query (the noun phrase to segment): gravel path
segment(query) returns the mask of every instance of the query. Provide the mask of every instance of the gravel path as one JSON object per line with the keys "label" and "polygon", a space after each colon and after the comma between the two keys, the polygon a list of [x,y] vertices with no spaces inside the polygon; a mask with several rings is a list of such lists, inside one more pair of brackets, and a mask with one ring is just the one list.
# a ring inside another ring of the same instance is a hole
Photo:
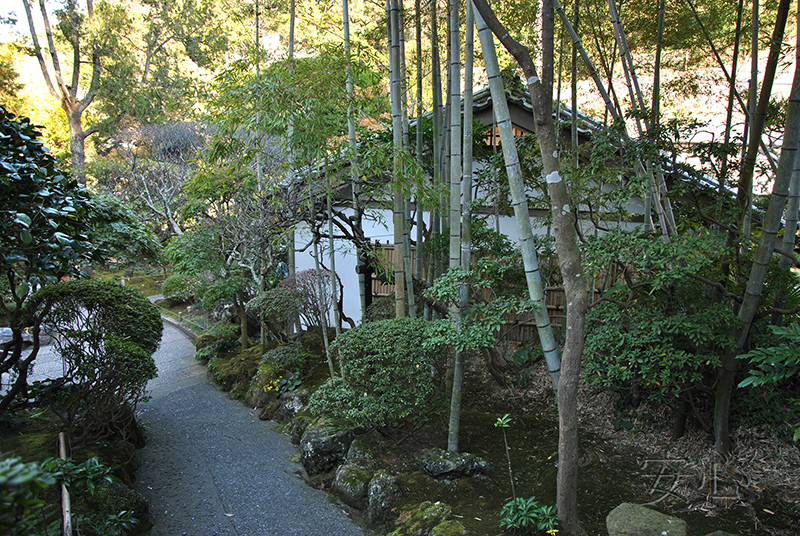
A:
{"label": "gravel path", "polygon": [[160,375],[149,384],[153,399],[140,407],[147,432],[147,446],[139,451],[142,466],[137,473],[137,488],[150,502],[154,536],[193,536],[320,535],[364,535],[363,531],[320,491],[310,488],[298,477],[302,467],[289,460],[296,450],[285,436],[271,430],[271,424],[259,420],[255,414],[239,402],[232,401],[206,381],[205,369],[193,359],[194,345],[186,336],[172,325],[165,323],[162,344],[155,356]]}

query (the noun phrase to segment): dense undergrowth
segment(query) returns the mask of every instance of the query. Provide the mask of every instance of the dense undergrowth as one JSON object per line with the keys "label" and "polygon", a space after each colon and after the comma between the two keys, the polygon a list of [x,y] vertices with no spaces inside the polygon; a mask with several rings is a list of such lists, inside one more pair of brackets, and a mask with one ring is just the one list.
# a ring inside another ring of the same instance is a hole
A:
{"label": "dense undergrowth", "polygon": [[[0,467],[0,533],[14,535],[44,535],[61,533],[61,484],[71,493],[73,533],[85,535],[148,534],[150,525],[147,501],[132,489],[139,463],[135,452],[145,444],[145,435],[135,416],[136,404],[146,398],[145,385],[157,374],[152,355],[160,343],[162,324],[158,312],[136,288],[157,291],[156,284],[151,276],[103,273],[103,277],[50,284],[32,296],[30,301],[48,312],[44,351],[61,357],[65,375],[31,382],[24,393],[18,395],[0,420],[0,449],[4,459]],[[65,436],[66,459],[60,460],[59,432]],[[135,281],[135,285],[121,286],[121,277]]]}
{"label": "dense undergrowth", "polygon": [[[501,529],[501,507],[513,498],[506,469],[507,461],[502,432],[495,427],[498,418],[510,412],[509,453],[517,495],[538,505],[554,504],[558,433],[555,403],[545,371],[535,361],[508,377],[506,385],[499,385],[486,369],[484,360],[477,352],[468,359],[460,448],[492,462],[494,470],[486,477],[441,481],[430,478],[421,470],[423,449],[446,446],[448,393],[441,383],[431,390],[436,394],[424,400],[404,397],[416,407],[413,418],[389,419],[386,410],[397,405],[371,401],[377,392],[369,389],[358,392],[333,388],[362,381],[362,375],[379,373],[365,354],[380,354],[382,347],[393,347],[391,334],[383,340],[378,333],[387,333],[387,325],[377,322],[332,343],[334,362],[342,349],[358,370],[342,366],[352,379],[331,378],[319,335],[309,331],[296,342],[273,342],[260,363],[258,345],[243,351],[236,345],[237,331],[227,328],[227,336],[202,336],[197,354],[209,358],[209,348],[217,344],[225,349],[208,361],[210,376],[233,396],[252,404],[243,380],[255,369],[249,392],[255,385],[278,396],[293,389],[312,393],[310,405],[281,427],[297,441],[305,425],[321,414],[339,419],[339,425],[356,429],[358,448],[370,453],[376,466],[396,476],[401,492],[389,524],[370,528],[380,534],[399,530],[426,501],[447,503],[451,520],[457,520],[472,535],[516,533]],[[687,520],[695,535],[721,530],[736,534],[762,533],[791,535],[800,522],[800,490],[796,480],[779,481],[771,472],[800,473],[800,455],[785,433],[786,422],[764,421],[761,393],[742,392],[735,416],[739,425],[736,435],[740,451],[752,455],[752,459],[722,461],[715,456],[708,433],[691,421],[683,438],[671,440],[673,417],[668,406],[641,401],[635,408],[624,392],[586,387],[582,395],[582,434],[579,500],[582,522],[589,534],[605,534],[605,516],[621,502],[652,503],[655,508]],[[388,379],[395,387],[389,397],[416,383],[409,369],[418,370],[413,352],[399,351],[408,360],[392,365],[399,376]],[[335,471],[308,479],[313,486],[331,489]],[[303,359],[275,360],[276,349]],[[708,416],[709,408],[699,408],[698,415]],[[430,363],[425,363],[428,378],[432,378]],[[753,454],[765,448],[770,454]]]}

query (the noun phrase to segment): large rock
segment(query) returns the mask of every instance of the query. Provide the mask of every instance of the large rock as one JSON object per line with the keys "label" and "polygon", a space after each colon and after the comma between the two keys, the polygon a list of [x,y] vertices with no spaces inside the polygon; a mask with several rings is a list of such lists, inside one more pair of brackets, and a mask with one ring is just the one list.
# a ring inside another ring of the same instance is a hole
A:
{"label": "large rock", "polygon": [[345,464],[338,467],[336,473],[336,477],[333,484],[333,491],[344,503],[360,510],[366,510],[368,503],[368,488],[373,476],[372,472],[352,464]]}
{"label": "large rock", "polygon": [[423,471],[431,477],[442,480],[446,479],[448,480],[489,473],[492,468],[491,463],[479,457],[466,453],[456,453],[437,448],[423,450]]}
{"label": "large rock", "polygon": [[606,518],[606,523],[609,536],[688,536],[688,530],[685,521],[661,513],[637,504],[623,503],[614,509]]}
{"label": "large rock", "polygon": [[441,502],[432,503],[424,502],[411,510],[402,512],[394,524],[399,527],[388,536],[462,536],[467,534],[462,522],[449,519],[451,515],[451,510],[449,506]]}
{"label": "large rock", "polygon": [[[8,343],[13,340],[13,330],[8,327],[0,327],[0,345]],[[33,338],[31,334],[26,330],[21,333],[23,344],[25,345],[32,344]],[[41,342],[42,334],[40,334],[40,340],[41,344],[46,344],[48,343]]]}
{"label": "large rock", "polygon": [[387,473],[385,470],[379,470],[373,477],[368,486],[368,516],[371,522],[378,523],[384,522],[394,503],[400,495],[400,489],[395,478]]}
{"label": "large rock", "polygon": [[349,448],[345,461],[349,464],[354,464],[373,473],[382,466],[375,458],[372,453],[376,447],[370,436],[376,432],[371,432],[370,434],[360,435],[354,438]]}
{"label": "large rock", "polygon": [[353,437],[352,431],[348,429],[342,429],[329,420],[322,418],[309,424],[302,436],[300,443],[301,462],[309,476],[328,472],[342,463],[346,455]]}
{"label": "large rock", "polygon": [[244,399],[245,404],[249,407],[261,410],[259,417],[263,420],[270,420],[273,414],[279,406],[279,401],[274,391],[267,389],[267,385],[275,379],[275,373],[273,369],[267,370],[260,370],[252,380]]}
{"label": "large rock", "polygon": [[307,390],[299,390],[282,393],[279,399],[279,404],[272,419],[283,422],[293,419],[305,406],[308,402],[309,398],[309,394]]}

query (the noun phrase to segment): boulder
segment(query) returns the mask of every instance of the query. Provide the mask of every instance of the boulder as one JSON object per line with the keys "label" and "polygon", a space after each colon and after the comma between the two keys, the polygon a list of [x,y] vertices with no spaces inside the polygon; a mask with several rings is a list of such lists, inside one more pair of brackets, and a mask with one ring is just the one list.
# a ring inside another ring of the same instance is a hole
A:
{"label": "boulder", "polygon": [[395,478],[383,470],[379,470],[373,477],[369,483],[367,492],[368,508],[367,513],[371,522],[376,523],[384,522],[394,503],[400,494],[400,489]]}
{"label": "boulder", "polygon": [[441,502],[431,503],[426,501],[411,510],[402,512],[395,522],[397,528],[388,536],[459,536],[467,534],[463,524],[459,521],[450,520],[451,510],[449,506]]}
{"label": "boulder", "polygon": [[279,399],[279,404],[272,419],[283,422],[291,420],[305,407],[309,399],[309,394],[307,390],[299,390],[282,393]]}
{"label": "boulder", "polygon": [[343,462],[353,437],[352,431],[348,429],[342,429],[329,420],[322,418],[309,424],[303,434],[299,444],[302,464],[309,476],[328,472]]}
{"label": "boulder", "polygon": [[357,465],[362,468],[374,472],[381,467],[371,452],[376,448],[374,444],[370,433],[365,435],[361,435],[354,438],[348,450],[346,457],[346,463]]}
{"label": "boulder", "polygon": [[271,369],[266,370],[260,370],[252,380],[243,400],[248,407],[257,408],[262,410],[259,416],[260,420],[270,420],[273,414],[279,406],[279,401],[274,392],[267,389],[266,387],[271,381],[275,379],[275,372]]}
{"label": "boulder", "polygon": [[[13,332],[11,328],[7,327],[0,327],[0,344],[5,344],[11,342],[13,339]],[[26,330],[21,333],[23,344],[25,345],[32,344],[33,340],[32,335]]]}
{"label": "boulder", "polygon": [[492,467],[491,463],[479,457],[466,453],[456,453],[437,448],[423,450],[423,470],[427,475],[440,480],[448,480],[483,474],[486,474],[491,471]]}
{"label": "boulder", "polygon": [[637,504],[623,503],[614,509],[606,518],[606,524],[609,536],[688,536],[688,530],[685,521],[661,513]]}
{"label": "boulder", "polygon": [[284,428],[284,433],[288,434],[293,445],[299,446],[302,436],[312,419],[308,415],[297,414]]}
{"label": "boulder", "polygon": [[333,492],[346,504],[360,510],[366,510],[368,503],[368,487],[373,477],[372,473],[356,465],[350,464],[345,464],[338,467],[333,485]]}

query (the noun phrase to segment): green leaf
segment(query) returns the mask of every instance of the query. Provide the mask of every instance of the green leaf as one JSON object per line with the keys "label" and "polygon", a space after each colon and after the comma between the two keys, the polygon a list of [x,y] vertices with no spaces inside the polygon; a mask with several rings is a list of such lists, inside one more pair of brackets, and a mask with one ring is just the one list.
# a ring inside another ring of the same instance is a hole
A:
{"label": "green leaf", "polygon": [[20,237],[23,243],[27,245],[31,244],[33,240],[32,237],[30,230],[24,229],[20,232]]}
{"label": "green leaf", "polygon": [[15,223],[19,223],[25,226],[25,227],[29,227],[31,224],[31,219],[27,214],[18,212],[15,217]]}

